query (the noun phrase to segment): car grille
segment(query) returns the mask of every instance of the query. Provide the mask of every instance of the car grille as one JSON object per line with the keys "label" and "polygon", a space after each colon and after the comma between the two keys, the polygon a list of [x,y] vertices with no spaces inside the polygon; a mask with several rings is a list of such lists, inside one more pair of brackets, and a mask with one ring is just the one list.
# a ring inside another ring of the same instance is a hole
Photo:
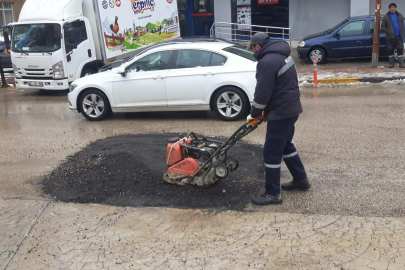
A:
{"label": "car grille", "polygon": [[18,71],[17,71],[22,78],[24,79],[43,80],[49,80],[53,79],[53,70],[51,69],[18,69]]}

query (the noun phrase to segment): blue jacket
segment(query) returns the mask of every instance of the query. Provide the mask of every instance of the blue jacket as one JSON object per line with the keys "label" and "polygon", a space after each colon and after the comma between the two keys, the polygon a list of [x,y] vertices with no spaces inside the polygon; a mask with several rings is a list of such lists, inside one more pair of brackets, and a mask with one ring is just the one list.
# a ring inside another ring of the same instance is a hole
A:
{"label": "blue jacket", "polygon": [[296,116],[303,112],[300,100],[300,92],[297,73],[295,67],[294,60],[290,57],[291,51],[287,42],[283,41],[274,41],[267,44],[259,51],[255,53],[255,57],[258,61],[256,75],[257,83],[254,96],[254,102],[252,106],[251,113],[251,117],[257,117],[261,115],[264,110],[265,116],[267,121],[279,120]]}
{"label": "blue jacket", "polygon": [[400,36],[400,29],[398,21],[398,17],[396,13],[392,13],[390,14],[391,18],[391,19],[393,23],[393,25],[395,36]]}

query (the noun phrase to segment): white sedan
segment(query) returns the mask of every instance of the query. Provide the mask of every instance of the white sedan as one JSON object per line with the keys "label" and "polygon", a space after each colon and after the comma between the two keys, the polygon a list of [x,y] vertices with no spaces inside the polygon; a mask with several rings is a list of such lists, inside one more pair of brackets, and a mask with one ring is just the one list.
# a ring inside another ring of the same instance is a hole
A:
{"label": "white sedan", "polygon": [[112,112],[180,111],[214,110],[222,120],[230,121],[236,120],[247,115],[254,97],[256,64],[253,54],[240,45],[216,40],[212,41],[184,42],[163,44],[147,50],[129,61],[114,69],[78,79],[72,83],[68,97],[71,109],[81,113],[89,120],[96,121],[104,119]]}

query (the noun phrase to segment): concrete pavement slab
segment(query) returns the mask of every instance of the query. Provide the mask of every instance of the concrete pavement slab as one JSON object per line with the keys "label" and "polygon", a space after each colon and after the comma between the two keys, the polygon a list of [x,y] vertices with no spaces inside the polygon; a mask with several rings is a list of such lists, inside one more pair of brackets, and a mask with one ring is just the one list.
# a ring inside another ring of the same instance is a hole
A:
{"label": "concrete pavement slab", "polygon": [[16,254],[24,240],[28,237],[38,218],[49,202],[44,201],[24,200],[1,200],[0,203],[0,269],[6,269],[11,260]]}
{"label": "concrete pavement slab", "polygon": [[[227,211],[223,212],[156,208],[125,208],[97,205],[87,205],[56,203],[51,203],[43,212],[6,269],[11,270],[32,269],[198,269],[356,269],[405,269],[405,218],[368,218],[334,215],[311,215],[280,213]],[[16,231],[20,235],[26,232]],[[12,201],[20,204],[20,200]]]}

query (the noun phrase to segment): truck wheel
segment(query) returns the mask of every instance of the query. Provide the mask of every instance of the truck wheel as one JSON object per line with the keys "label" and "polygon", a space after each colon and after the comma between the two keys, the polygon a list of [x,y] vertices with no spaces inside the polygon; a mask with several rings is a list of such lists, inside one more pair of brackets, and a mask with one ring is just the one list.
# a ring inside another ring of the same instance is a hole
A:
{"label": "truck wheel", "polygon": [[96,73],[94,70],[87,68],[86,69],[82,71],[81,77],[84,77],[89,76]]}
{"label": "truck wheel", "polygon": [[234,121],[239,119],[245,116],[248,109],[249,105],[248,99],[242,91],[236,88],[232,87],[225,87],[216,93],[213,99],[212,108],[221,119],[227,121]]}
{"label": "truck wheel", "polygon": [[108,116],[111,111],[111,108],[108,99],[104,93],[96,89],[92,89],[84,92],[81,96],[79,102],[79,106],[81,106],[80,110],[83,116],[87,119],[91,121],[100,121],[104,119]]}
{"label": "truck wheel", "polygon": [[313,58],[316,58],[318,64],[322,64],[326,62],[326,53],[324,49],[319,47],[314,47],[316,48],[311,49],[308,55],[309,60],[312,64],[313,60]]}

